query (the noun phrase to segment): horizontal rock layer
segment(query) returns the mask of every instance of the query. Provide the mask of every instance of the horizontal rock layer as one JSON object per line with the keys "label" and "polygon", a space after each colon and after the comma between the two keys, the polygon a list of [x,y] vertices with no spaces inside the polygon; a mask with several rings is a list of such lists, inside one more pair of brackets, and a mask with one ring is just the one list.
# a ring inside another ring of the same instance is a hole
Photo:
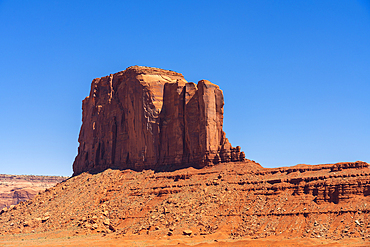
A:
{"label": "horizontal rock layer", "polygon": [[370,239],[370,205],[369,201],[370,177],[369,164],[360,161],[317,166],[299,165],[294,167],[266,169],[251,160],[243,162],[224,163],[201,169],[188,168],[169,172],[156,172],[149,170],[138,172],[128,170],[122,171],[109,169],[101,173],[95,174],[83,173],[41,193],[31,200],[21,203],[9,210],[0,212],[0,235],[23,233],[38,233],[63,230],[82,235],[101,232],[116,234],[120,236],[144,235],[149,238],[158,238],[170,233],[177,239],[184,235],[184,230],[190,229],[193,236],[210,235],[215,239],[223,235],[231,238],[286,237],[307,237],[325,239],[359,238]]}
{"label": "horizontal rock layer", "polygon": [[189,166],[202,167],[222,162],[237,161],[243,161],[245,157],[244,153],[240,151],[240,147],[233,148],[228,141],[222,128],[223,124],[223,109],[224,103],[223,94],[219,87],[206,80],[199,81],[197,85],[186,81],[180,73],[161,69],[137,66],[133,66],[115,74],[93,80],[90,94],[83,102],[83,122],[80,133],[78,154],[73,165],[74,176],[84,172],[99,172],[109,168],[141,170],[145,169],[164,170],[173,170]]}
{"label": "horizontal rock layer", "polygon": [[24,175],[14,175],[0,174],[0,209],[7,207],[11,205],[15,205],[22,201],[24,201],[33,198],[39,191],[43,191],[47,188],[54,186],[56,183],[61,182],[67,179],[67,177],[53,176],[46,176]]}

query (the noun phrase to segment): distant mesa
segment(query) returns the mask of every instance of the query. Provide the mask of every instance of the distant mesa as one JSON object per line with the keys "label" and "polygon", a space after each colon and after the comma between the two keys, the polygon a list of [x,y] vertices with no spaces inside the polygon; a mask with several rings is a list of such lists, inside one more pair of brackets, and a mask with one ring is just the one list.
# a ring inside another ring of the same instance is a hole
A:
{"label": "distant mesa", "polygon": [[168,171],[188,167],[200,168],[218,163],[244,161],[245,155],[238,146],[234,148],[229,142],[223,130],[223,109],[224,103],[223,94],[218,86],[206,80],[201,80],[196,84],[185,80],[182,74],[172,71],[155,68],[139,66],[132,66],[123,71],[104,77],[92,80],[90,95],[83,100],[82,109],[82,124],[80,132],[78,154],[75,159],[73,166],[74,176],[86,172],[101,172],[108,168],[129,169],[140,171],[146,169],[161,171]]}
{"label": "distant mesa", "polygon": [[53,187],[54,185],[67,179],[69,177],[53,176],[46,176],[24,175],[12,175],[0,174],[0,210],[4,208],[9,206],[18,204],[20,202],[25,201],[34,197],[39,191],[43,191],[48,188]]}

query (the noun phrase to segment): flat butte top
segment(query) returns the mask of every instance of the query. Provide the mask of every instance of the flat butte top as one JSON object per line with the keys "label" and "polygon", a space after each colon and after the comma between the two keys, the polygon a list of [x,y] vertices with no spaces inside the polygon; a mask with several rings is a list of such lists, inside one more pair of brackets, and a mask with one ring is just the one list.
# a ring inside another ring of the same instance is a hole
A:
{"label": "flat butte top", "polygon": [[184,86],[187,82],[184,78],[182,74],[174,71],[161,69],[159,68],[143,66],[139,66],[135,65],[128,68],[122,71],[100,78],[95,78],[94,80],[104,80],[110,77],[124,77],[128,78],[128,77],[136,79],[141,85],[145,87],[151,92],[152,98],[153,103],[158,111],[160,111],[162,107],[163,103],[163,99],[164,85],[167,83],[178,83],[179,86]]}
{"label": "flat butte top", "polygon": [[174,71],[161,69],[159,68],[143,66],[139,66],[135,65],[136,66],[131,66],[124,70],[113,74],[113,76],[117,76],[127,74],[136,74],[137,76],[141,75],[143,76],[147,75],[154,76],[154,78],[161,77],[165,80],[167,79],[167,82],[176,82],[177,79],[182,80],[184,80],[184,76],[180,73]]}
{"label": "flat butte top", "polygon": [[128,71],[130,70],[135,72],[138,74],[147,74],[158,75],[177,76],[183,78],[184,78],[182,74],[174,71],[157,68],[153,67],[141,66],[134,65],[136,66],[131,66],[129,67],[125,70],[122,72]]}

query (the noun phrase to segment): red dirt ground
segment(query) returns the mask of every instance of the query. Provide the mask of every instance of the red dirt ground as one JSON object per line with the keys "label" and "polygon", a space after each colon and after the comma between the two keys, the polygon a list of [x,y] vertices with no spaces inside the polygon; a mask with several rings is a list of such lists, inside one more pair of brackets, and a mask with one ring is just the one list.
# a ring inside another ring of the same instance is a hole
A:
{"label": "red dirt ground", "polygon": [[370,205],[368,197],[370,193],[369,164],[362,162],[342,163],[316,166],[300,165],[292,167],[267,169],[252,161],[222,164],[201,169],[188,168],[172,172],[163,172],[155,173],[150,170],[139,172],[128,170],[122,171],[109,169],[101,173],[95,174],[83,173],[42,192],[31,200],[19,204],[12,209],[0,213],[0,246],[176,246],[366,246],[370,246],[370,226],[369,215]]}

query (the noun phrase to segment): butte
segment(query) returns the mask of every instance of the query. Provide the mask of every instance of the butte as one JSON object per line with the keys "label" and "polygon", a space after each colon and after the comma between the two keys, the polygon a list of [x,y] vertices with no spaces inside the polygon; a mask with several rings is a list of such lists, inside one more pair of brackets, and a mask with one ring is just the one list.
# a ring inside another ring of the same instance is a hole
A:
{"label": "butte", "polygon": [[198,168],[226,162],[236,162],[245,160],[245,153],[240,151],[240,147],[232,147],[227,139],[223,130],[223,111],[224,102],[223,93],[218,86],[206,80],[201,80],[196,84],[185,80],[182,74],[172,71],[155,68],[139,66],[132,66],[123,71],[104,77],[92,80],[90,95],[83,100],[82,110],[83,110],[82,125],[79,137],[79,144],[78,153],[73,165],[74,176],[85,172],[101,172],[108,168],[125,169],[131,169],[137,171],[148,169],[159,171],[169,171],[192,166]]}

